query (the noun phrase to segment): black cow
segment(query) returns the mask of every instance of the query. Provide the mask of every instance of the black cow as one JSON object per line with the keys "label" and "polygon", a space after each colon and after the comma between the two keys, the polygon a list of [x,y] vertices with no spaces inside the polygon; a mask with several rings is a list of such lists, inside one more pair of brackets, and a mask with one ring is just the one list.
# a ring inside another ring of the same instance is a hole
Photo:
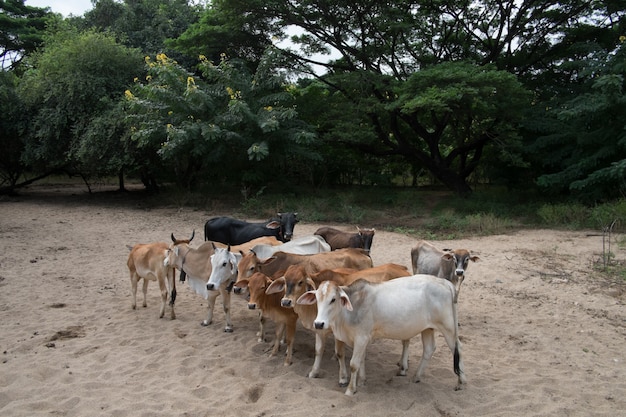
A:
{"label": "black cow", "polygon": [[313,234],[323,237],[326,242],[331,246],[331,250],[346,248],[359,248],[364,249],[369,252],[372,246],[375,229],[361,229],[357,227],[357,232],[349,232],[343,231],[329,227],[321,227]]}
{"label": "black cow", "polygon": [[289,242],[292,238],[295,225],[298,222],[297,213],[287,212],[289,213],[277,213],[277,218],[261,223],[252,223],[228,217],[216,217],[207,221],[205,225],[205,241],[209,240],[223,243],[229,245],[239,245],[259,237],[266,236],[274,236],[279,240],[283,242]]}

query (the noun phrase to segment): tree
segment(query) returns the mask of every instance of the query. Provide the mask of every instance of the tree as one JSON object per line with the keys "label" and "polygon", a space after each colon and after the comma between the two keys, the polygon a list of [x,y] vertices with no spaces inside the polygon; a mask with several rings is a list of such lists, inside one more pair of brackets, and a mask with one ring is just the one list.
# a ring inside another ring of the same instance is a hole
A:
{"label": "tree", "polygon": [[216,65],[202,55],[198,67],[203,76],[198,77],[187,71],[164,54],[158,54],[155,60],[146,57],[147,72],[146,82],[138,82],[126,93],[130,108],[128,118],[137,146],[159,155],[165,164],[174,168],[176,181],[187,189],[196,186],[203,177],[206,182],[227,180],[257,185],[274,177],[274,168],[282,156],[304,154],[299,149],[311,141],[312,136],[305,124],[298,119],[289,85],[281,75],[272,73],[271,54],[264,56],[253,75],[242,62],[228,60],[224,54]]}
{"label": "tree", "polygon": [[[419,2],[399,0],[387,2],[318,1],[292,2],[281,0],[220,0],[213,3],[214,9],[230,19],[230,25],[236,25],[248,33],[282,40],[296,27],[302,32],[290,37],[292,47],[283,45],[284,65],[319,78],[352,102],[356,113],[368,115],[370,126],[376,137],[377,145],[364,143],[362,148],[402,155],[412,164],[418,163],[430,170],[442,183],[461,194],[468,194],[471,190],[466,180],[478,166],[486,146],[502,147],[504,154],[508,153],[506,141],[515,137],[496,131],[480,133],[472,128],[463,130],[478,135],[472,139],[449,137],[457,128],[450,118],[420,113],[430,109],[416,107],[407,102],[396,102],[403,94],[395,94],[418,72],[444,62],[463,60],[482,67],[492,63],[497,66],[486,71],[505,70],[518,76],[531,78],[539,71],[544,71],[558,58],[563,39],[570,41],[575,29],[594,23],[600,28],[615,24],[610,19],[622,17],[624,11],[609,8],[610,2],[566,1],[495,1],[461,2],[453,1]],[[487,115],[486,120],[493,120],[492,127],[508,131],[516,124],[515,113],[508,113],[514,119],[502,120],[502,114]],[[317,74],[312,64],[323,66],[328,70],[326,74]],[[412,92],[424,96],[432,93],[432,89]],[[317,54],[334,53],[332,60]],[[437,95],[444,96],[451,91],[444,88]],[[494,100],[501,103],[506,96],[499,96]],[[517,88],[516,100],[524,94]],[[490,103],[481,108],[495,109]],[[462,73],[457,82],[463,84]],[[446,78],[443,69],[439,74]],[[491,97],[483,94],[480,99]]]}
{"label": "tree", "polygon": [[[539,185],[551,191],[566,192],[589,201],[600,201],[624,196],[626,192],[626,110],[626,47],[623,43],[616,50],[595,55],[592,59],[577,63],[582,70],[578,71],[581,86],[569,96],[563,96],[550,107],[542,107],[543,115],[540,126],[545,126],[544,132],[529,149],[537,155],[550,155],[550,158],[536,158],[542,166],[544,173],[537,178]],[[626,37],[622,37],[622,43],[626,41]]]}
{"label": "tree", "polygon": [[24,0],[0,0],[0,27],[3,29],[0,32],[0,61],[3,70],[15,69],[22,60],[24,56],[32,52],[43,43],[43,37],[47,21],[51,19],[53,15],[47,8],[40,8],[28,6],[24,4]]}
{"label": "tree", "polygon": [[116,126],[120,115],[112,111],[123,94],[124,89],[142,69],[142,59],[139,51],[119,45],[111,35],[92,32],[61,31],[53,35],[47,40],[44,48],[29,60],[30,69],[24,76],[20,86],[20,95],[24,100],[27,111],[32,115],[26,139],[23,160],[37,172],[65,170],[74,174],[89,175],[109,175],[118,173],[120,166],[109,160],[96,163],[91,156],[99,154],[108,156],[113,151],[123,152],[118,129],[103,126]]}
{"label": "tree", "polygon": [[13,72],[3,71],[0,74],[0,118],[0,147],[2,151],[0,154],[0,188],[10,192],[14,189],[18,181],[25,171],[25,167],[21,160],[23,148],[23,135],[27,122],[27,118],[22,101],[17,92],[17,87],[18,79]]}
{"label": "tree", "polygon": [[[126,0],[119,2],[112,0],[98,0],[94,5],[93,9],[85,13],[84,20],[84,28],[90,28],[102,31],[110,31],[116,34],[119,40],[129,47],[138,48],[146,54],[154,55],[158,53],[164,53],[174,55],[172,50],[167,47],[166,40],[180,36],[188,27],[188,26],[198,20],[199,6],[194,6],[189,0]],[[197,54],[193,60],[197,59]]]}

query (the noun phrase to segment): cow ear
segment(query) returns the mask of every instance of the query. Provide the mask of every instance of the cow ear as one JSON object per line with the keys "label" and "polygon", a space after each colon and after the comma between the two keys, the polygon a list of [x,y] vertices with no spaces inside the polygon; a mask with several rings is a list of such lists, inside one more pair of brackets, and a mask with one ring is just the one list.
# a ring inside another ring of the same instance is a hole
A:
{"label": "cow ear", "polygon": [[316,296],[315,297],[316,292],[314,291],[307,291],[301,296],[300,296],[296,302],[297,304],[306,305],[312,305],[317,303]]}
{"label": "cow ear", "polygon": [[339,293],[341,305],[349,311],[353,311],[353,307],[347,294],[342,290],[341,289]]}
{"label": "cow ear", "polygon": [[307,291],[312,291],[316,290],[316,286],[313,280],[309,277],[306,278],[307,287]]}
{"label": "cow ear", "polygon": [[266,294],[270,294],[279,293],[284,291],[285,279],[284,277],[280,277],[272,282],[267,288],[265,292]]}
{"label": "cow ear", "polygon": [[275,229],[280,228],[281,224],[280,222],[276,221],[272,221],[267,224],[266,225],[265,227],[269,229]]}
{"label": "cow ear", "polygon": [[247,279],[243,279],[239,281],[237,281],[234,285],[235,287],[242,288],[247,288],[248,286],[249,280]]}
{"label": "cow ear", "polygon": [[471,260],[474,262],[476,262],[480,260],[481,259],[477,256],[471,256],[470,259]]}
{"label": "cow ear", "polygon": [[454,257],[453,254],[449,253],[445,253],[442,255],[442,259],[446,260],[450,261],[448,260],[453,260]]}

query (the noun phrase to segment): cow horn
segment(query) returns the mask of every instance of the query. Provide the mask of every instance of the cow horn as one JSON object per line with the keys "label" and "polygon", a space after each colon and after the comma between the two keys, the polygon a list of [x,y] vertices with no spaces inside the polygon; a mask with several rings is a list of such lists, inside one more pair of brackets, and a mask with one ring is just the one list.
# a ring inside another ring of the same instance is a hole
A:
{"label": "cow horn", "polygon": [[192,233],[191,238],[190,237],[189,241],[190,243],[193,239],[195,235],[195,228]]}
{"label": "cow horn", "polygon": [[171,237],[171,239],[175,244],[176,240],[174,236],[172,232]]}

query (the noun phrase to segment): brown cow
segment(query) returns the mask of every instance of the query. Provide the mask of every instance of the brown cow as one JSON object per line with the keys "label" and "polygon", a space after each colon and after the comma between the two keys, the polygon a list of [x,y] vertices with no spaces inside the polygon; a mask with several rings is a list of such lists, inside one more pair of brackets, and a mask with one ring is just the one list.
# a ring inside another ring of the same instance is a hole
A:
{"label": "brown cow", "polygon": [[322,282],[327,280],[331,280],[335,282],[339,285],[348,285],[360,278],[365,279],[370,282],[380,282],[399,277],[411,275],[410,271],[405,266],[393,263],[388,263],[374,267],[361,270],[357,270],[350,268],[339,268],[323,270],[317,273],[310,274],[311,278],[317,286]]}
{"label": "brown cow", "polygon": [[260,260],[253,251],[242,255],[238,268],[238,281],[249,277],[255,272],[261,272],[269,276],[273,276],[280,271],[285,271],[290,265],[297,264],[303,264],[308,273],[314,273],[322,270],[343,267],[358,269],[359,270],[373,267],[372,261],[367,252],[362,249],[347,248],[335,251],[306,255],[288,253],[280,251],[275,253],[269,258],[265,260]]}
{"label": "brown cow", "polygon": [[[406,267],[391,263],[362,270],[356,270],[348,268],[339,268],[331,270],[324,270],[316,274],[307,274],[303,265],[291,265],[282,277],[278,278],[270,284],[266,291],[269,294],[282,294],[281,306],[294,309],[304,327],[315,332],[315,360],[312,368],[307,376],[312,379],[318,376],[324,351],[325,341],[331,330],[317,330],[314,326],[314,321],[317,314],[317,305],[310,305],[296,304],[297,299],[307,291],[316,289],[322,281],[330,280],[340,285],[348,285],[359,279],[364,279],[373,282],[379,282],[410,275],[410,273]],[[340,381],[347,381],[347,371],[343,360],[340,364]],[[336,343],[335,352],[342,350]]]}
{"label": "brown cow", "polygon": [[136,310],[136,299],[137,285],[139,280],[143,279],[143,307],[148,306],[146,301],[148,284],[150,280],[157,281],[160,289],[162,302],[159,317],[164,317],[165,307],[169,291],[170,294],[171,320],[176,318],[174,307],[176,295],[175,280],[174,278],[175,272],[174,268],[165,265],[164,262],[166,258],[169,247],[167,243],[163,242],[146,244],[137,244],[131,248],[131,251],[128,257],[127,264],[130,274],[132,297],[132,308]]}
{"label": "brown cow", "polygon": [[248,309],[261,309],[261,314],[263,319],[268,318],[276,323],[275,338],[270,357],[276,355],[278,351],[283,332],[286,330],[286,335],[287,349],[284,364],[286,366],[291,364],[296,327],[298,317],[294,310],[282,307],[280,303],[282,294],[266,294],[266,288],[273,282],[270,278],[264,274],[257,272],[248,277],[236,282],[236,287],[249,289],[250,297],[248,304]]}
{"label": "brown cow", "polygon": [[360,229],[357,225],[357,232],[348,232],[329,227],[321,227],[313,234],[322,236],[331,247],[331,250],[335,250],[345,248],[361,248],[369,252],[370,252],[375,232],[375,229]]}

